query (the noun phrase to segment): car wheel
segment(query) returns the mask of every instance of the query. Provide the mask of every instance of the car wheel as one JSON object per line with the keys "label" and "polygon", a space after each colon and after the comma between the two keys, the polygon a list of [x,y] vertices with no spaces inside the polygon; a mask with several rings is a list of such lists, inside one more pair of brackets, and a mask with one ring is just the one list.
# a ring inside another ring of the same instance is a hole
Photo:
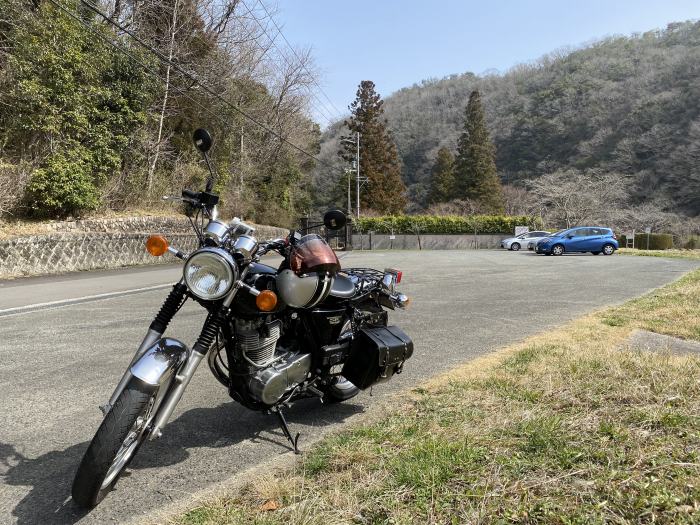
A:
{"label": "car wheel", "polygon": [[602,252],[598,251],[592,251],[591,253],[594,255],[598,255]]}
{"label": "car wheel", "polygon": [[563,254],[564,252],[564,246],[560,244],[557,244],[553,246],[551,251],[553,255],[554,255],[558,256]]}
{"label": "car wheel", "polygon": [[521,246],[519,243],[515,242],[511,244],[511,248],[510,249],[514,251],[519,251],[521,247]]}
{"label": "car wheel", "polygon": [[603,247],[603,254],[606,255],[611,255],[614,253],[615,249],[615,247],[611,244],[605,244]]}

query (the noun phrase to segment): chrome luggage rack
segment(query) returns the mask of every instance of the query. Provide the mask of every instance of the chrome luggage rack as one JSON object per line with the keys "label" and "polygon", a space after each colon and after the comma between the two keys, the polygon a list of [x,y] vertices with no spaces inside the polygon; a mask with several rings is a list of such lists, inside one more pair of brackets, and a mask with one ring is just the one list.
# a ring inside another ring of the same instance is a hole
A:
{"label": "chrome luggage rack", "polygon": [[366,291],[367,289],[375,286],[382,281],[385,272],[370,268],[345,268],[341,271],[349,276],[359,291]]}

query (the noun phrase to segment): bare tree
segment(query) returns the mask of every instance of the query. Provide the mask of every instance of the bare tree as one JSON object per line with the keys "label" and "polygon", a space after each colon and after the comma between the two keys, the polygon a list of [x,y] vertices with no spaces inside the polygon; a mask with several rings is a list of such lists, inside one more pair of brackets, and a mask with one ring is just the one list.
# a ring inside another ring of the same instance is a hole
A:
{"label": "bare tree", "polygon": [[548,222],[561,225],[567,228],[603,219],[610,216],[610,212],[624,200],[624,177],[619,174],[611,173],[581,172],[574,170],[565,170],[543,175],[529,184],[531,190],[537,200],[537,204],[541,207]]}
{"label": "bare tree", "polygon": [[511,185],[503,185],[502,189],[505,203],[505,215],[529,215],[537,208],[535,196],[526,189],[525,188]]}

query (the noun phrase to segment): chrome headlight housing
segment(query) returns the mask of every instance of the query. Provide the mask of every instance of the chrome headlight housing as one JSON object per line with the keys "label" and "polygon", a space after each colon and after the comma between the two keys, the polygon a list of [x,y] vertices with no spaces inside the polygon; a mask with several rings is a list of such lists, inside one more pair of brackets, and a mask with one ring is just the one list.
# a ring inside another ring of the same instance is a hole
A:
{"label": "chrome headlight housing", "polygon": [[183,274],[186,285],[192,294],[203,300],[216,300],[225,296],[231,289],[238,278],[238,267],[229,253],[222,249],[213,247],[198,250],[189,257],[184,265]]}

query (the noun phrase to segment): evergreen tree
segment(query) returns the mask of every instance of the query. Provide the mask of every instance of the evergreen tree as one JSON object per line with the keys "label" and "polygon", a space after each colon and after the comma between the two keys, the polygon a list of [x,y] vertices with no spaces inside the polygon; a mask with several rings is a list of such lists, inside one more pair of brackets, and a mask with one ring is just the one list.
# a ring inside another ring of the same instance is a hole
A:
{"label": "evergreen tree", "polygon": [[431,182],[429,198],[429,203],[434,204],[442,202],[446,202],[453,199],[455,178],[454,171],[454,157],[447,147],[441,147],[438,152],[435,163],[431,171]]}
{"label": "evergreen tree", "polygon": [[498,176],[495,161],[495,149],[486,127],[484,112],[479,92],[475,90],[470,95],[466,109],[464,129],[460,137],[458,145],[458,153],[455,165],[456,191],[455,197],[473,200],[481,204],[494,213],[504,213],[504,199],[500,180]]}
{"label": "evergreen tree", "polygon": [[360,174],[369,180],[361,192],[361,207],[365,209],[369,208],[382,214],[399,214],[403,212],[407,203],[406,189],[400,175],[401,169],[397,149],[386,127],[386,121],[383,117],[383,102],[372,81],[362,81],[358,87],[356,99],[349,107],[352,117],[345,123],[351,134],[343,138],[342,148],[339,154],[348,162],[355,159],[356,147],[354,143],[357,131],[360,135]]}

